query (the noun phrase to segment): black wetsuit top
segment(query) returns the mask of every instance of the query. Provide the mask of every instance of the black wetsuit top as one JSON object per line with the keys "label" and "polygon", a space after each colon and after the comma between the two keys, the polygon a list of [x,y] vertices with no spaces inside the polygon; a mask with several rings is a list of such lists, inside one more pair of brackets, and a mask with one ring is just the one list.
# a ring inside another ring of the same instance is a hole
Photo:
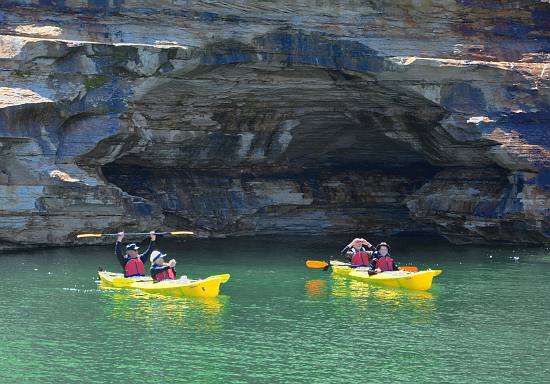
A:
{"label": "black wetsuit top", "polygon": [[[115,254],[124,271],[126,263],[131,259],[127,254],[124,254],[121,248],[122,243],[117,241],[115,245]],[[150,254],[155,248],[155,241],[150,241],[149,245],[147,249],[144,253],[138,255],[139,259],[141,260],[144,265],[150,255]]]}

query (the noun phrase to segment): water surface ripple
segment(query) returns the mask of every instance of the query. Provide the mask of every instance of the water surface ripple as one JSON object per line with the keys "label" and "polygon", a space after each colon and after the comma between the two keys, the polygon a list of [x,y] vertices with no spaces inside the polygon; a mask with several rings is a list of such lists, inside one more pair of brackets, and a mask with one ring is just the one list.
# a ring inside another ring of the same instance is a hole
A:
{"label": "water surface ripple", "polygon": [[287,238],[274,238],[190,241],[178,244],[162,239],[166,250],[178,259],[178,271],[193,277],[229,272],[233,278],[222,289],[222,296],[212,299],[196,299],[158,296],[125,290],[103,289],[95,283],[95,272],[100,265],[116,271],[118,267],[110,247],[97,247],[20,252],[0,255],[2,287],[0,298],[2,330],[0,334],[0,383],[154,383],[175,382],[222,383],[378,383],[401,382],[436,383],[545,383],[550,379],[550,321],[548,316],[550,267],[549,251],[544,248],[459,247],[427,241],[393,241],[394,255],[403,263],[445,270],[430,292],[419,292],[372,287],[324,272],[305,268],[303,260],[326,258],[349,239],[345,238]]}

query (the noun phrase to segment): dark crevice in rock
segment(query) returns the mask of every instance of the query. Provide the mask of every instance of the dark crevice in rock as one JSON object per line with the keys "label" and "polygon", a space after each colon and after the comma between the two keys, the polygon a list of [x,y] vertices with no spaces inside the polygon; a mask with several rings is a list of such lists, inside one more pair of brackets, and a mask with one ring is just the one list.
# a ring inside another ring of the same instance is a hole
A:
{"label": "dark crevice in rock", "polygon": [[304,234],[349,232],[360,228],[372,233],[396,233],[413,229],[413,223],[409,218],[404,199],[423,185],[437,169],[427,167],[414,176],[377,170],[356,169],[310,169],[301,173],[297,168],[292,172],[273,172],[269,170],[229,170],[163,169],[132,166],[114,162],[103,167],[102,171],[108,181],[117,185],[130,194],[140,196],[161,206],[166,217],[166,223],[188,225],[221,234],[232,235],[259,233],[299,233]]}

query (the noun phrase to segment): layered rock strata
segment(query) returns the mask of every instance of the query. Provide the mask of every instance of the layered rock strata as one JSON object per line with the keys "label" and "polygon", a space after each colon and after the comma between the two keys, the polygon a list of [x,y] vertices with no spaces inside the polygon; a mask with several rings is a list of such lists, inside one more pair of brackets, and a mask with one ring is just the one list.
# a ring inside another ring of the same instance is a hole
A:
{"label": "layered rock strata", "polygon": [[0,247],[74,244],[76,231],[187,227],[203,235],[362,233],[385,235],[420,232],[441,235],[453,242],[550,242],[550,134],[550,41],[550,5],[543,1],[503,1],[495,3],[472,1],[337,1],[312,3],[304,1],[159,1],[148,3],[130,1],[5,1],[0,8]]}

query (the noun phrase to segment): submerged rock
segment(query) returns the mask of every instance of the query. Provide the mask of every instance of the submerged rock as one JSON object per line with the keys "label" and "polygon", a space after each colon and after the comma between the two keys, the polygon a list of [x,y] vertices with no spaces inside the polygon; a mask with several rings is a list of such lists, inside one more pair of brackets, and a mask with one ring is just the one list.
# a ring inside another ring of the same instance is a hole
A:
{"label": "submerged rock", "polygon": [[158,1],[149,8],[130,0],[77,2],[25,0],[0,4],[0,248],[75,244],[75,233],[83,231],[186,227],[206,236],[282,233],[316,234],[350,232],[383,235],[418,232],[441,235],[456,243],[487,242],[550,243],[550,134],[549,3],[541,1],[503,1],[490,5],[478,1],[401,2],[320,1],[314,8],[306,1]]}

